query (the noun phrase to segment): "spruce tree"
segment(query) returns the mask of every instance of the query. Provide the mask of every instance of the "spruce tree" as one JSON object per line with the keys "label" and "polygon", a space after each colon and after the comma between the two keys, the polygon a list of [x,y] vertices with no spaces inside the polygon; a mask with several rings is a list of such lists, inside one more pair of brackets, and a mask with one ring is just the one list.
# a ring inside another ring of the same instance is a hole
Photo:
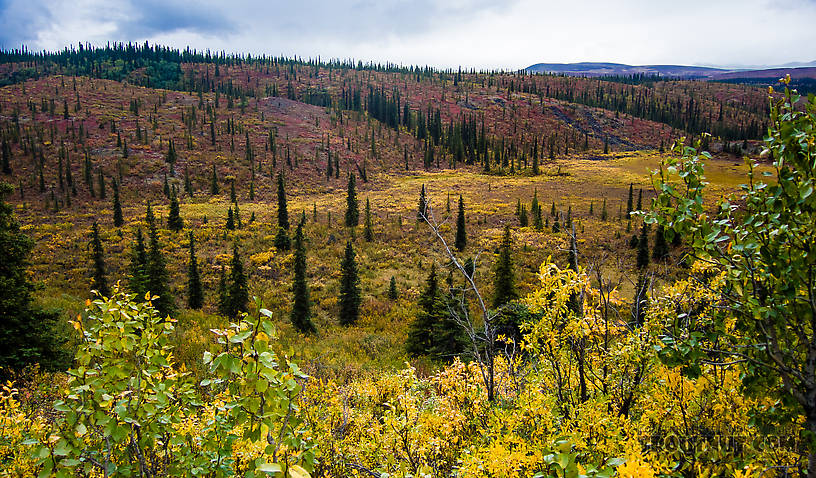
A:
{"label": "spruce tree", "polygon": [[428,213],[427,208],[428,205],[426,197],[426,191],[425,186],[423,183],[422,185],[420,193],[418,206],[417,213],[417,220],[424,220],[426,214]]}
{"label": "spruce tree", "polygon": [[633,183],[630,183],[629,191],[628,195],[627,204],[627,216],[634,210],[633,207]]}
{"label": "spruce tree", "polygon": [[370,203],[368,198],[366,198],[365,215],[364,238],[367,242],[371,242],[373,239],[373,231],[371,221]]}
{"label": "spruce tree", "polygon": [[237,249],[237,243],[233,243],[233,256],[231,262],[231,267],[228,286],[227,287],[227,298],[226,315],[231,318],[237,317],[239,313],[247,311],[247,306],[249,299],[247,281],[245,276],[241,259]]}
{"label": "spruce tree", "polygon": [[645,269],[649,264],[649,251],[648,230],[648,226],[645,222],[642,227],[641,233],[637,245],[638,249],[637,256],[636,265],[638,269]]}
{"label": "spruce tree", "polygon": [[189,255],[188,278],[188,307],[191,309],[200,309],[203,304],[203,292],[197,261],[195,250],[195,241],[193,231],[189,231]]}
{"label": "spruce tree", "polygon": [[394,276],[391,276],[389,284],[388,294],[388,298],[393,301],[398,299],[399,295],[396,283],[396,280]]}
{"label": "spruce tree", "polygon": [[456,249],[460,251],[464,251],[467,244],[467,233],[465,229],[465,203],[460,193],[459,198],[459,212],[456,218]]}
{"label": "spruce tree", "polygon": [[161,316],[167,315],[171,314],[174,309],[173,299],[170,293],[168,282],[168,274],[166,269],[166,265],[159,239],[159,235],[150,203],[148,201],[146,217],[149,231],[146,269],[147,275],[147,289],[152,297],[159,296],[151,301]]}
{"label": "spruce tree", "polygon": [[341,325],[351,325],[355,324],[359,317],[359,309],[361,301],[361,293],[359,285],[358,270],[355,258],[355,253],[351,242],[347,242],[344,259],[341,265],[341,273],[339,303],[340,308],[339,315],[339,321]]}
{"label": "spruce tree", "polygon": [[420,311],[409,326],[406,339],[406,351],[410,354],[416,356],[424,355],[430,353],[434,344],[434,325],[438,318],[440,294],[435,262],[434,263],[426,280],[426,285],[419,299]]}
{"label": "spruce tree", "polygon": [[120,199],[119,186],[117,181],[113,181],[112,188],[113,186],[113,221],[115,227],[121,227],[123,224],[123,217]]}
{"label": "spruce tree", "polygon": [[99,198],[102,199],[106,199],[106,190],[105,179],[103,173],[101,169],[99,169],[98,172],[98,176]]}
{"label": "spruce tree", "polygon": [[171,195],[169,209],[168,219],[167,224],[169,229],[176,232],[180,231],[183,227],[183,220],[180,216],[180,210],[179,203],[174,189]]}
{"label": "spruce tree", "polygon": [[350,173],[348,181],[347,200],[347,206],[345,216],[345,223],[346,227],[356,227],[359,223],[359,215],[358,204],[356,196],[356,183],[355,176]]}
{"label": "spruce tree", "polygon": [[194,192],[191,179],[189,174],[189,170],[186,166],[185,168],[184,177],[184,187],[185,191],[191,199],[194,196]]}
{"label": "spruce tree", "polygon": [[137,228],[135,241],[132,247],[128,283],[130,291],[137,295],[138,300],[142,300],[145,294],[148,290],[147,261],[147,254],[144,242],[144,238],[142,233],[141,228]]}
{"label": "spruce tree", "polygon": [[602,221],[607,221],[608,217],[606,198],[604,198],[602,207],[601,218]]}
{"label": "spruce tree", "polygon": [[225,227],[228,230],[234,230],[235,228],[235,223],[233,215],[232,207],[230,206],[228,209],[228,213],[226,222]]}
{"label": "spruce tree", "polygon": [[639,211],[643,210],[642,209],[642,195],[643,191],[644,190],[640,189],[638,195],[636,210]]}
{"label": "spruce tree", "polygon": [[43,369],[54,370],[63,367],[69,358],[62,348],[62,339],[56,327],[61,314],[55,311],[48,311],[41,309],[34,304],[31,294],[35,287],[29,280],[27,271],[29,255],[34,243],[29,237],[22,233],[13,213],[13,208],[5,202],[5,197],[12,193],[13,189],[10,185],[0,182],[0,285],[0,366],[0,379],[8,379],[12,372],[34,363],[39,363]]}
{"label": "spruce tree", "polygon": [[92,279],[92,290],[96,290],[100,294],[105,297],[110,296],[110,290],[107,283],[104,258],[104,252],[99,232],[98,225],[95,221],[92,226],[91,235],[91,244],[93,264]]}
{"label": "spruce tree", "polygon": [[307,334],[314,333],[316,330],[311,318],[311,307],[309,289],[306,276],[307,271],[305,243],[303,229],[303,222],[301,221],[297,228],[295,236],[294,270],[293,287],[293,304],[290,319],[294,327],[299,331]]}
{"label": "spruce tree", "polygon": [[274,243],[276,248],[279,250],[289,250],[291,246],[291,242],[287,232],[290,226],[288,212],[287,202],[284,179],[282,173],[278,173],[277,178],[277,188],[278,206],[277,217],[278,227]]}
{"label": "spruce tree", "polygon": [[518,294],[515,285],[515,279],[512,255],[512,238],[509,225],[506,224],[504,234],[499,249],[499,253],[495,268],[494,279],[493,284],[494,288],[492,302],[494,308],[497,308],[517,298]]}
{"label": "spruce tree", "polygon": [[0,147],[2,156],[2,173],[8,175],[12,173],[10,162],[11,154],[10,147],[5,139],[4,139]]}
{"label": "spruce tree", "polygon": [[212,169],[210,185],[210,195],[218,195],[220,191],[218,182],[218,178],[215,164],[213,164]]}
{"label": "spruce tree", "polygon": [[667,242],[664,235],[664,226],[660,225],[656,228],[654,246],[652,252],[652,258],[656,260],[661,260],[666,259],[669,255],[669,250]]}
{"label": "spruce tree", "polygon": [[225,271],[225,267],[222,267],[219,280],[218,291],[218,313],[223,316],[229,316],[229,293]]}

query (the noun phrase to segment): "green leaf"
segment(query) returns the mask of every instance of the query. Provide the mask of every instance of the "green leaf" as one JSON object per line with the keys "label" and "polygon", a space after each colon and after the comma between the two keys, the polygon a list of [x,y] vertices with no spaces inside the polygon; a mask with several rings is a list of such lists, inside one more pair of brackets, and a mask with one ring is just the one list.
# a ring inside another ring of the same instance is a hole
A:
{"label": "green leaf", "polygon": [[293,465],[289,467],[288,472],[291,478],[310,478],[310,474],[306,470],[301,467],[297,465]]}

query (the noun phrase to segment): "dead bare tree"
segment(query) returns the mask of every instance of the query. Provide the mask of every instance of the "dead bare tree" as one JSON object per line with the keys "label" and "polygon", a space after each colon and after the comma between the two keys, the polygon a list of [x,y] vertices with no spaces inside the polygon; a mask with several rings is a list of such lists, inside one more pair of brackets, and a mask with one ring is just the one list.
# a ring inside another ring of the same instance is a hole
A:
{"label": "dead bare tree", "polygon": [[[488,308],[472,274],[469,274],[464,265],[455,255],[440,231],[440,225],[434,217],[430,202],[430,197],[426,197],[423,209],[419,211],[419,217],[427,223],[437,241],[441,244],[444,253],[448,258],[453,266],[461,275],[464,279],[465,285],[461,290],[456,306],[449,306],[448,309],[453,319],[465,332],[468,338],[471,353],[479,368],[487,393],[488,401],[492,402],[495,398],[495,359],[497,352],[496,344],[498,327],[496,321],[500,314],[501,310],[492,311]],[[470,312],[470,303],[467,296],[472,296],[477,307],[482,323],[477,322]]]}

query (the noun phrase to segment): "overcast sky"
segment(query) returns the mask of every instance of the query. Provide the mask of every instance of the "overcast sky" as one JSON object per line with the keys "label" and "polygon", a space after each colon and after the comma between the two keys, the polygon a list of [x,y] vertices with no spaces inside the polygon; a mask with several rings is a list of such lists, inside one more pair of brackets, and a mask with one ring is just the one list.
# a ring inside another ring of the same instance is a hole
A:
{"label": "overcast sky", "polygon": [[109,41],[136,41],[229,52],[298,55],[302,57],[348,58],[434,66],[517,69],[541,62],[609,61],[632,64],[667,64],[741,66],[778,65],[791,62],[816,60],[816,0],[767,1],[763,0],[418,0],[277,0],[255,1],[245,0],[184,2],[176,0],[0,0],[0,48],[14,48],[24,44],[31,49],[59,49],[81,41],[101,45]]}

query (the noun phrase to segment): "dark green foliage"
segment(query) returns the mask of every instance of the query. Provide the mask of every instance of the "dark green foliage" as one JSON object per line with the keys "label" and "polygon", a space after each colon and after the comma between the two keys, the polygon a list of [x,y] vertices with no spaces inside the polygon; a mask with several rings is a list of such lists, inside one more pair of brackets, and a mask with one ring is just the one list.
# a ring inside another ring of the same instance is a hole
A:
{"label": "dark green foliage", "polygon": [[397,300],[399,296],[398,289],[397,290],[396,280],[394,276],[391,276],[389,284],[388,294],[388,298],[391,300]]}
{"label": "dark green foliage", "polygon": [[2,154],[2,173],[7,175],[12,173],[10,162],[11,156],[11,151],[7,141],[4,139],[0,148],[0,154]]}
{"label": "dark green foliage", "polygon": [[194,196],[194,192],[191,179],[188,168],[185,168],[184,177],[184,187],[185,191],[188,195],[188,196],[192,198]]}
{"label": "dark green foliage", "polygon": [[131,254],[130,269],[128,281],[130,291],[136,294],[141,301],[148,290],[147,261],[147,254],[144,242],[144,238],[141,229],[137,227],[136,234],[136,238],[132,248]]}
{"label": "dark green foliage", "polygon": [[643,210],[642,209],[642,197],[643,191],[644,190],[640,189],[638,195],[636,210],[639,211]]}
{"label": "dark green foliage", "polygon": [[228,207],[228,213],[226,222],[225,227],[228,230],[234,230],[235,228],[235,222],[233,214],[232,207]]}
{"label": "dark green foliage", "polygon": [[223,308],[222,313],[228,317],[233,318],[237,317],[241,312],[246,312],[249,299],[247,280],[243,268],[243,264],[237,249],[237,243],[233,244],[233,256],[230,265],[230,270],[229,279],[226,288],[226,301]]}
{"label": "dark green foliage", "polygon": [[466,224],[464,206],[462,197],[460,194],[458,205],[458,213],[456,225],[456,231],[455,246],[459,251],[463,251],[467,244]]}
{"label": "dark green foliage", "polygon": [[519,219],[519,223],[521,227],[527,227],[529,224],[529,220],[525,204],[520,206]]}
{"label": "dark green foliage", "polygon": [[20,232],[20,228],[13,215],[13,210],[5,201],[5,197],[12,192],[12,187],[5,183],[0,183],[0,377],[7,378],[12,371],[20,369],[29,364],[38,363],[45,369],[54,370],[63,367],[69,358],[62,348],[62,333],[56,328],[60,314],[54,311],[45,311],[35,306],[31,294],[33,286],[29,281],[27,273],[28,259],[33,243],[29,237]]}
{"label": "dark green foliage", "polygon": [[425,186],[426,185],[422,184],[419,200],[417,212],[417,220],[424,220],[425,216],[427,212],[427,203]]}
{"label": "dark green foliage", "polygon": [[92,226],[91,237],[91,243],[93,267],[92,276],[92,290],[96,290],[101,295],[107,297],[111,294],[107,282],[104,258],[104,253],[97,223],[95,221]]}
{"label": "dark green foliage", "polygon": [[290,320],[297,330],[303,333],[314,333],[316,329],[311,319],[311,307],[309,289],[306,276],[307,268],[305,243],[303,229],[303,222],[301,221],[297,228],[295,236],[294,270],[293,287],[293,305],[290,316]]}
{"label": "dark green foliage", "polygon": [[210,194],[215,195],[219,194],[220,190],[218,182],[218,178],[215,164],[213,164],[212,169],[210,185]]}
{"label": "dark green foliage", "polygon": [[187,304],[190,309],[200,309],[203,304],[203,294],[202,285],[199,272],[195,250],[195,241],[193,231],[189,231],[189,255],[188,278],[188,300]]}
{"label": "dark green foliage", "polygon": [[112,185],[113,191],[113,219],[115,227],[121,227],[123,224],[123,217],[121,205],[120,201],[120,197],[119,186],[117,181],[113,181]]}
{"label": "dark green foliage", "polygon": [[515,284],[515,278],[512,255],[512,239],[510,227],[506,225],[503,237],[500,246],[494,274],[492,304],[495,309],[519,297]]}
{"label": "dark green foliage", "polygon": [[230,183],[230,202],[234,202],[233,203],[237,202],[237,198],[235,190],[235,183],[234,178]]}
{"label": "dark green foliage", "polygon": [[638,239],[637,249],[638,247],[636,265],[638,269],[645,269],[649,264],[649,251],[648,230],[648,226],[645,222],[642,227],[641,233]]}
{"label": "dark green foliage", "polygon": [[633,211],[633,185],[631,182],[630,184],[627,202],[627,215]]}
{"label": "dark green foliage", "polygon": [[[570,233],[570,246],[568,256],[568,268],[579,273],[577,240],[574,228],[571,235]],[[582,298],[578,293],[574,292],[570,294],[567,306],[571,312],[577,316],[583,316],[583,303]]]}
{"label": "dark green foliage", "polygon": [[345,223],[346,227],[356,227],[359,223],[359,217],[358,202],[356,196],[356,183],[354,174],[349,174],[347,196],[347,206],[345,216]]}
{"label": "dark green foliage", "polygon": [[373,231],[371,221],[370,203],[368,198],[366,198],[365,215],[364,238],[367,242],[371,242],[373,239]]}
{"label": "dark green foliage", "polygon": [[98,172],[98,178],[99,198],[102,199],[106,199],[106,188],[105,179],[102,171],[101,168]]}
{"label": "dark green foliage", "polygon": [[420,311],[410,325],[406,337],[406,349],[409,354],[416,356],[425,355],[431,352],[434,342],[434,325],[439,320],[440,312],[442,306],[439,289],[436,265],[433,263],[427,279],[425,287],[419,299]]}
{"label": "dark green foliage", "polygon": [[669,250],[667,242],[665,237],[664,230],[664,226],[660,225],[656,228],[654,246],[652,252],[652,258],[656,260],[661,260],[665,259],[669,257]]}
{"label": "dark green foliage", "polygon": [[289,250],[291,247],[291,242],[287,232],[290,226],[289,220],[284,178],[281,172],[277,174],[277,189],[278,207],[277,216],[278,228],[274,243],[276,248],[279,250]]}
{"label": "dark green foliage", "polygon": [[602,221],[607,221],[608,217],[606,198],[604,198],[602,207],[601,218]]}
{"label": "dark green foliage", "polygon": [[161,315],[170,315],[174,309],[173,299],[170,293],[168,282],[168,275],[164,258],[154,217],[150,203],[148,203],[146,217],[149,230],[146,270],[147,274],[146,290],[150,292],[151,297],[159,297],[151,300],[153,305]]}
{"label": "dark green foliage", "polygon": [[359,317],[359,310],[361,302],[361,291],[359,285],[358,270],[355,258],[355,253],[351,242],[347,242],[345,250],[344,258],[341,265],[341,272],[339,302],[339,321],[341,325],[351,325],[355,324]]}
{"label": "dark green foliage", "polygon": [[176,232],[180,231],[183,227],[183,220],[180,216],[180,208],[177,196],[174,190],[171,195],[169,209],[168,219],[167,224],[169,229]]}

